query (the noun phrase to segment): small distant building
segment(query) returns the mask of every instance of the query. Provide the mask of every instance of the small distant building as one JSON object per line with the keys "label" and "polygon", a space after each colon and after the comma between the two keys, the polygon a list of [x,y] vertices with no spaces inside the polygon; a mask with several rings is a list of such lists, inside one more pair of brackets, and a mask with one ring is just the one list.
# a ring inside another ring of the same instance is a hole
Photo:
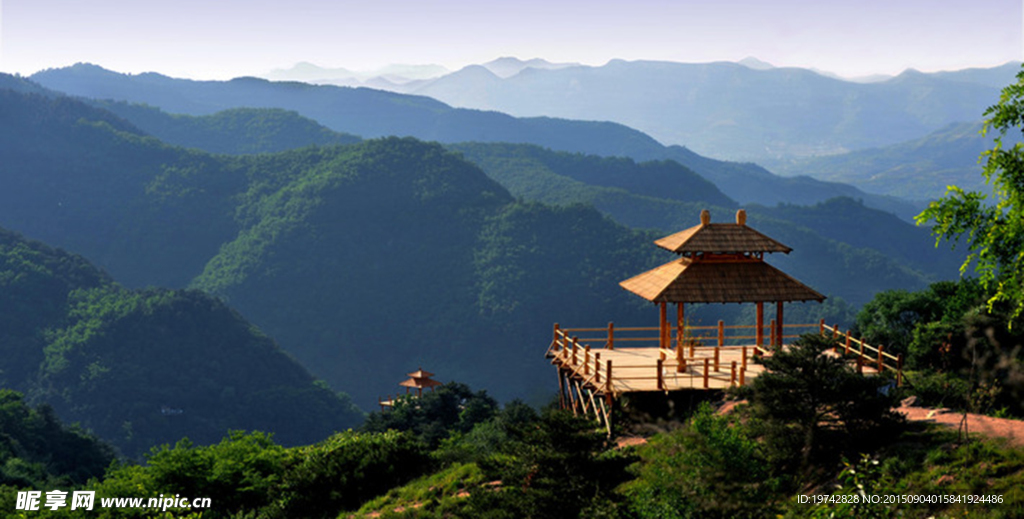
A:
{"label": "small distant building", "polygon": [[[436,386],[442,385],[442,383],[432,379],[435,374],[424,370],[420,367],[416,371],[406,374],[409,378],[399,383],[399,385],[406,388],[406,395],[411,396],[411,390],[416,389],[416,397],[421,397],[424,389],[429,388],[432,392]],[[377,399],[382,410],[393,407],[398,396],[385,399]]]}

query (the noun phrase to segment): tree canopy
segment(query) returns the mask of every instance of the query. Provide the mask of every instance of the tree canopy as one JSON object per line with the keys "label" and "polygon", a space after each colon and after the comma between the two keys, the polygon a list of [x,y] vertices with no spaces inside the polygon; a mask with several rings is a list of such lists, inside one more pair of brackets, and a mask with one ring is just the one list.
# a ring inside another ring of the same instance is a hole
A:
{"label": "tree canopy", "polygon": [[1024,146],[1020,142],[1009,147],[1004,146],[1003,139],[1011,130],[1024,131],[1024,69],[1017,76],[1017,83],[1004,87],[999,102],[984,111],[985,120],[982,132],[999,131],[993,148],[982,153],[980,160],[984,161],[983,176],[993,187],[994,204],[986,204],[987,196],[979,192],[968,192],[956,186],[949,186],[945,197],[931,203],[916,219],[919,224],[935,221],[933,229],[938,241],[949,240],[955,242],[965,238],[970,251],[961,268],[961,273],[966,272],[972,263],[984,287],[993,293],[988,302],[989,310],[1001,302],[1010,306],[1009,328],[1019,323],[1024,311]]}

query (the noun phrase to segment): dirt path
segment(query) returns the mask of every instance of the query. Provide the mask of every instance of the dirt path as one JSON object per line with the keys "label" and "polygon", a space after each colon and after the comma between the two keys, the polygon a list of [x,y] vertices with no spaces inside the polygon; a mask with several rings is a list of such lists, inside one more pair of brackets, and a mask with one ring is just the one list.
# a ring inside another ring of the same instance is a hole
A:
{"label": "dirt path", "polygon": [[[968,432],[981,434],[986,436],[1007,438],[1010,444],[1019,447],[1024,447],[1024,421],[986,416],[975,414],[968,414]],[[960,425],[964,414],[944,409],[930,409],[903,405],[896,410],[905,415],[908,420],[938,423],[957,429]]]}

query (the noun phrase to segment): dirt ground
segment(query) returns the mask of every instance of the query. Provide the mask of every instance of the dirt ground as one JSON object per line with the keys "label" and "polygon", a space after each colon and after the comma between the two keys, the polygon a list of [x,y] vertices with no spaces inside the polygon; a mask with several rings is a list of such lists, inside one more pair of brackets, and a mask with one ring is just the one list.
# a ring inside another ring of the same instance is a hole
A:
{"label": "dirt ground", "polygon": [[[968,414],[967,425],[969,433],[976,433],[995,438],[1006,438],[1010,444],[1019,447],[1024,447],[1024,420],[1005,419],[975,414]],[[955,430],[960,427],[964,414],[944,409],[934,409],[914,406],[911,400],[905,400],[896,410],[904,415],[911,421],[930,422],[944,425]],[[644,438],[636,437],[622,437],[617,439],[618,447],[622,447],[642,444],[647,442]],[[726,403],[717,411],[721,414],[728,413],[740,402],[732,401]]]}
{"label": "dirt ground", "polygon": [[[967,414],[967,421],[968,433],[978,433],[990,437],[998,437],[1007,438],[1010,444],[1019,447],[1024,447],[1024,421],[986,416],[975,414]],[[906,416],[908,420],[930,422],[942,424],[955,429],[959,428],[964,414],[944,409],[931,409],[906,405],[902,405],[896,410]]]}

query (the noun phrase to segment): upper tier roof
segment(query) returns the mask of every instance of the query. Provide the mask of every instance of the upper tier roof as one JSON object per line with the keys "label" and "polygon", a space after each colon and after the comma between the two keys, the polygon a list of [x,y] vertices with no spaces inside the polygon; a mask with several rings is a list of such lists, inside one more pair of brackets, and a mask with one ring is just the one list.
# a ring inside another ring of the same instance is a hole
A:
{"label": "upper tier roof", "polygon": [[712,253],[710,254],[781,252],[788,254],[793,249],[747,226],[745,213],[742,209],[737,212],[737,223],[710,223],[710,213],[705,209],[701,214],[701,224],[654,241],[656,245],[670,251],[687,256],[699,253]]}

